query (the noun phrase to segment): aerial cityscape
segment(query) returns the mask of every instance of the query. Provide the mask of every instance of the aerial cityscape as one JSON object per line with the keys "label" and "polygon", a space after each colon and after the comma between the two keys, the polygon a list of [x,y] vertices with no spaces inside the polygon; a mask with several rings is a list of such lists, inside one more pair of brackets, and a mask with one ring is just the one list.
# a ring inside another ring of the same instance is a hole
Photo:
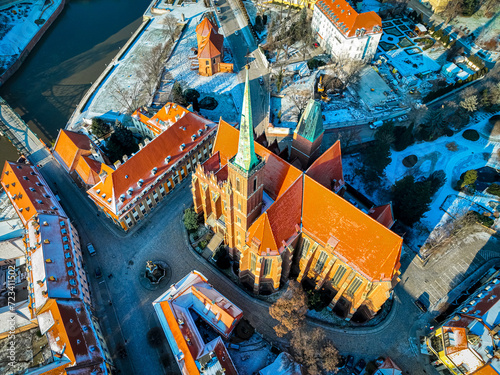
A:
{"label": "aerial cityscape", "polygon": [[0,15],[0,374],[17,375],[175,375],[500,375],[500,0],[1,0]]}

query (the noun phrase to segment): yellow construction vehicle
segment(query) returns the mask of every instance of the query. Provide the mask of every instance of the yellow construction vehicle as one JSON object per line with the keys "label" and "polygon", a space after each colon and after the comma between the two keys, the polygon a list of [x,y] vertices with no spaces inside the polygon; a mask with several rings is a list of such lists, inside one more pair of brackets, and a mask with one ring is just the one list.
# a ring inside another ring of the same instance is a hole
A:
{"label": "yellow construction vehicle", "polygon": [[318,84],[318,92],[323,92],[324,90],[324,88],[322,82],[322,77],[323,77],[321,74]]}
{"label": "yellow construction vehicle", "polygon": [[329,96],[325,93],[321,95],[321,99],[326,102],[329,102],[331,100]]}

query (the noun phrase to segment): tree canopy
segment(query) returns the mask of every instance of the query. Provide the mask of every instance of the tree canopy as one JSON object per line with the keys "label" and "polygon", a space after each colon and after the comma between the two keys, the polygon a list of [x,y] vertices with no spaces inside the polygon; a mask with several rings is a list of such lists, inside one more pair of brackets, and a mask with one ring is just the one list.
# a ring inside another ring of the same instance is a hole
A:
{"label": "tree canopy", "polygon": [[93,117],[91,125],[91,131],[96,137],[100,138],[106,135],[110,132],[110,125],[100,118]]}
{"label": "tree canopy", "polygon": [[393,196],[393,208],[396,218],[405,224],[410,226],[419,221],[429,209],[433,193],[432,190],[432,184],[430,180],[416,181],[412,175],[409,175],[398,181],[394,184],[392,196]]}
{"label": "tree canopy", "polygon": [[289,283],[288,288],[278,300],[274,304],[270,306],[269,311],[270,315],[280,323],[274,327],[277,336],[281,337],[294,330],[302,324],[308,309],[307,306],[307,297],[301,286],[298,282],[291,280]]}
{"label": "tree canopy", "polygon": [[115,129],[115,130],[111,136],[106,144],[107,154],[111,161],[116,161],[120,159],[125,155],[129,155],[137,151],[139,147],[133,134],[130,130],[124,127],[120,126]]}

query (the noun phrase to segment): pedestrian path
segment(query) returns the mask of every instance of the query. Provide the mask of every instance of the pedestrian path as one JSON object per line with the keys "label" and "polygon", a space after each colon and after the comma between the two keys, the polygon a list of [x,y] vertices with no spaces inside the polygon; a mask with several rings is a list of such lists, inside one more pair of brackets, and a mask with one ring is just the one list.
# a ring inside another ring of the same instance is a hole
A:
{"label": "pedestrian path", "polygon": [[[34,163],[45,158],[48,153],[44,144],[29,128],[21,118],[7,103],[4,99],[0,97],[0,132],[7,137],[20,153],[25,155]],[[33,158],[37,159],[37,161],[31,160]]]}

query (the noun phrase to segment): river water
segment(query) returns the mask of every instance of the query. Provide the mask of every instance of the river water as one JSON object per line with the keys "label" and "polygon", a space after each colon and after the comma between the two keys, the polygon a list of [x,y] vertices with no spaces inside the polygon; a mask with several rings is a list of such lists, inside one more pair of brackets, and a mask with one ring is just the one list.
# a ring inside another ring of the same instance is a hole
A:
{"label": "river water", "polygon": [[[64,9],[45,34],[16,73],[0,88],[0,95],[18,112],[33,131],[49,145],[56,139],[59,129],[64,127],[75,108],[92,83],[101,73],[117,52],[141,23],[142,16],[151,0],[67,0]],[[17,152],[4,137],[0,137],[0,170],[6,159],[16,160]]]}

